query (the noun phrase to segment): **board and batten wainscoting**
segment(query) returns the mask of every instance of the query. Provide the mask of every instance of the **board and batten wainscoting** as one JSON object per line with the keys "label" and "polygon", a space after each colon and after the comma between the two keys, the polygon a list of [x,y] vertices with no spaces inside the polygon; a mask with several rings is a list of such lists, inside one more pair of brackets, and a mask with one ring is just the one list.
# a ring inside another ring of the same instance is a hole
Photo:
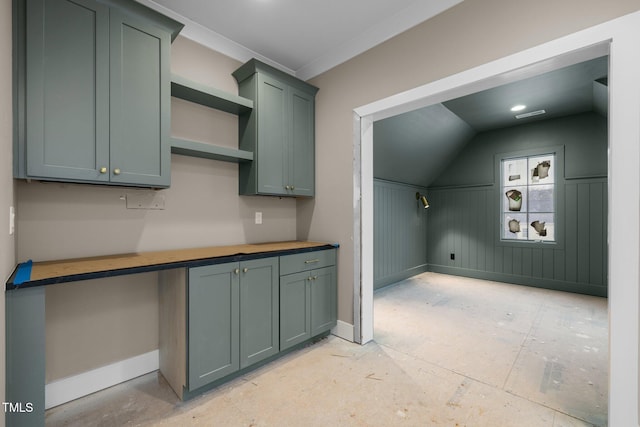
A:
{"label": "board and batten wainscoting", "polygon": [[[607,297],[607,208],[608,192],[607,165],[607,122],[605,118],[594,113],[586,113],[477,134],[430,187],[428,193],[431,206],[429,212],[427,258],[429,271],[445,273]],[[500,173],[495,168],[495,155],[522,150],[543,150],[551,146],[564,146],[564,176],[557,177],[557,212],[562,229],[558,231],[558,244],[511,245],[502,243],[499,238],[500,214]]]}
{"label": "board and batten wainscoting", "polygon": [[[565,184],[565,200],[564,221],[565,227],[563,247],[557,248],[552,245],[525,247],[504,246],[499,243],[499,211],[494,187],[463,188],[429,191],[431,205],[429,222],[428,259],[430,271],[459,275],[601,296],[607,296],[607,265],[606,260],[607,246],[606,214],[607,206],[607,178],[592,179],[567,180]],[[450,253],[455,253],[455,259],[451,260]]]}
{"label": "board and batten wainscoting", "polygon": [[426,188],[407,184],[397,183],[379,179],[374,179],[374,290],[426,271],[427,249],[427,224],[428,212],[415,197],[416,192],[426,194]]}

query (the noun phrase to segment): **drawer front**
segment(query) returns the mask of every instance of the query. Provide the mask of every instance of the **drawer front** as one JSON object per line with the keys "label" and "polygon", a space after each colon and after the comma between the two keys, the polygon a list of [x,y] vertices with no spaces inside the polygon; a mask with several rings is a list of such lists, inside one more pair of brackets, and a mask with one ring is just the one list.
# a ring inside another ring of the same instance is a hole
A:
{"label": "drawer front", "polygon": [[285,255],[280,257],[280,276],[284,275],[335,265],[336,263],[336,249],[329,249],[327,250],[323,250],[290,255]]}

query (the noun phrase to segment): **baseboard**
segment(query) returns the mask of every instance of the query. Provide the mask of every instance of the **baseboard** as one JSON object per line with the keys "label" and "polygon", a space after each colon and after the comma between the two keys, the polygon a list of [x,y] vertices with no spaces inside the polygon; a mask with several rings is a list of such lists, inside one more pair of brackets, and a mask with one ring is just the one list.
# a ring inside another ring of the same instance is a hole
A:
{"label": "baseboard", "polygon": [[155,350],[150,352],[70,377],[58,380],[45,385],[45,410],[93,393],[159,369],[159,350]]}
{"label": "baseboard", "polygon": [[429,264],[428,271],[459,276],[481,279],[522,285],[547,289],[583,294],[602,297],[607,297],[608,290],[606,286],[586,284],[525,276],[468,269],[463,268]]}
{"label": "baseboard", "polygon": [[354,342],[354,326],[348,323],[338,320],[336,326],[331,330],[331,334],[348,341]]}
{"label": "baseboard", "polygon": [[388,285],[393,284],[406,279],[422,273],[428,271],[428,264],[423,264],[398,272],[394,273],[388,276],[375,278],[374,281],[374,291],[382,288]]}

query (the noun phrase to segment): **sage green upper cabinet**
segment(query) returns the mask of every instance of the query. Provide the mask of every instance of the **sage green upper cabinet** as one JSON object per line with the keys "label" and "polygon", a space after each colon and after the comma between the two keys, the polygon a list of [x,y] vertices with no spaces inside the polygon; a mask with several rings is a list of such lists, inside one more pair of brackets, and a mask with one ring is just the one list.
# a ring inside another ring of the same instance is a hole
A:
{"label": "sage green upper cabinet", "polygon": [[19,0],[16,28],[18,53],[17,92],[17,128],[15,176],[20,178],[157,187],[167,187],[170,182],[170,46],[182,25],[133,1],[117,0]]}
{"label": "sage green upper cabinet", "polygon": [[239,168],[239,190],[242,195],[314,196],[315,169],[315,95],[318,89],[289,75],[256,60],[252,59],[233,73],[238,83],[240,96],[254,100],[254,110],[241,115],[239,122],[240,134],[239,141],[240,149],[254,152],[254,160],[250,163],[241,164]]}

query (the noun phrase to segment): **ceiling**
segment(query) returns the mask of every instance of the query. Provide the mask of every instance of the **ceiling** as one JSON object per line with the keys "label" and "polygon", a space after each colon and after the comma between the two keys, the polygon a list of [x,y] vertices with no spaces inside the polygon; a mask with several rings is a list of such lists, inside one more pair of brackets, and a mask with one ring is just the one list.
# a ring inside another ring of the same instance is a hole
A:
{"label": "ceiling", "polygon": [[288,0],[136,0],[143,4],[185,24],[182,35],[242,62],[256,58],[304,80],[314,77],[463,1],[459,0],[326,0],[320,1]]}
{"label": "ceiling", "polygon": [[[181,35],[242,62],[255,58],[304,80],[312,78],[410,28],[460,3],[465,0],[334,0],[314,1],[292,0],[135,0],[185,24]],[[554,71],[375,122],[374,127],[374,176],[387,180],[428,186],[475,135],[480,132],[593,110],[607,116],[607,82],[608,58],[604,57]],[[526,112],[544,109],[547,114],[516,120],[509,108],[518,102],[527,105]]]}
{"label": "ceiling", "polygon": [[[382,179],[425,186],[431,184],[461,150],[477,133],[575,114],[593,111],[606,117],[608,113],[608,92],[607,87],[608,57],[604,56],[525,79],[378,121],[374,123],[374,176]],[[515,114],[544,110],[545,114],[516,119]],[[527,107],[519,112],[513,112],[509,109],[516,104],[523,104]]]}

